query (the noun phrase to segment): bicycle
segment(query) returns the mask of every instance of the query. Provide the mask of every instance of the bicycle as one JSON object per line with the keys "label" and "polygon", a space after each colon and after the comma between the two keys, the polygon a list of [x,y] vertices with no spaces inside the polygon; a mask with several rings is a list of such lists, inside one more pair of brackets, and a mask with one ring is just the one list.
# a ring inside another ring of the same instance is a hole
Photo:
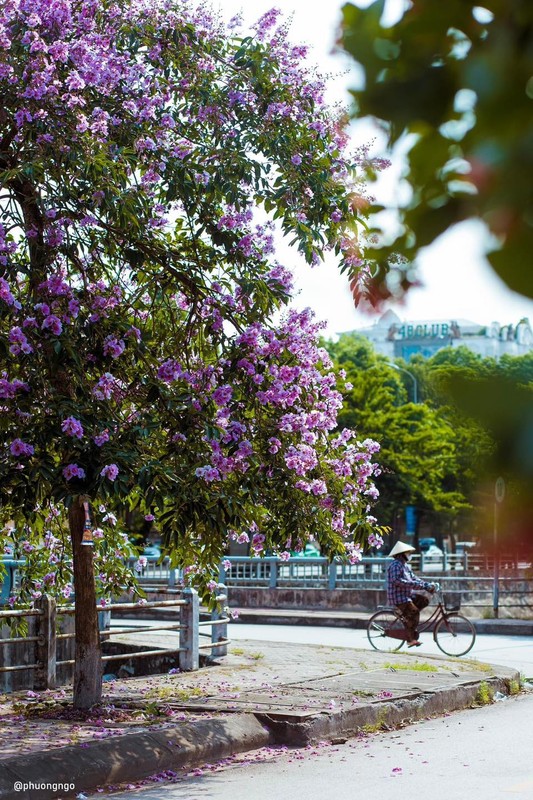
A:
{"label": "bicycle", "polygon": [[[460,603],[448,609],[442,591],[439,586],[434,593],[437,599],[437,605],[428,619],[420,622],[418,628],[419,633],[432,630],[434,640],[440,650],[447,655],[457,657],[463,656],[471,650],[475,642],[476,636],[475,628],[471,621],[459,613]],[[407,638],[407,631],[405,627],[405,621],[400,611],[395,607],[382,607],[369,619],[367,627],[367,637],[372,647],[378,651],[393,652],[400,650]]]}

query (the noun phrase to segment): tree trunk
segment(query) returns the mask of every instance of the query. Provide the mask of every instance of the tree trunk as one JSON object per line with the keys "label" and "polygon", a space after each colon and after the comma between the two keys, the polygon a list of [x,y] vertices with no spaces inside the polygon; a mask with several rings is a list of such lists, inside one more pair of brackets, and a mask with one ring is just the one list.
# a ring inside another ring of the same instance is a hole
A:
{"label": "tree trunk", "polygon": [[93,547],[81,545],[84,527],[85,517],[82,498],[76,497],[69,511],[69,525],[72,544],[75,600],[75,661],[73,698],[75,708],[87,709],[101,700],[102,682],[101,648],[98,621],[96,590],[93,563]]}

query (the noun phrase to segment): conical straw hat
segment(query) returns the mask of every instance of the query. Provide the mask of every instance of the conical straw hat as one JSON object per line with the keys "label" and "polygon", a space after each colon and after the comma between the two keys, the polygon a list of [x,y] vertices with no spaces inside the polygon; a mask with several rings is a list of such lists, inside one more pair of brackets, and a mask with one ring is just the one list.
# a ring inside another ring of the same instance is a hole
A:
{"label": "conical straw hat", "polygon": [[398,541],[391,550],[389,554],[390,557],[393,557],[402,553],[415,552],[416,548],[408,544]]}

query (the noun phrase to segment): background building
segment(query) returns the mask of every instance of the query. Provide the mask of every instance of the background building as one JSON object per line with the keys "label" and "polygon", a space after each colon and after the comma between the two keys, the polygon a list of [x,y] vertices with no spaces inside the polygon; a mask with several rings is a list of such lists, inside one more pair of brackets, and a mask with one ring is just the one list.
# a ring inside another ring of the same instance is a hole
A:
{"label": "background building", "polygon": [[505,354],[514,356],[525,355],[533,350],[533,332],[528,319],[522,319],[515,325],[501,325],[497,321],[485,326],[464,319],[448,320],[424,320],[402,321],[393,310],[388,310],[371,326],[354,331],[371,341],[377,352],[391,359],[401,358],[407,361],[417,353],[429,358],[442,348],[464,346],[481,356],[499,358]]}

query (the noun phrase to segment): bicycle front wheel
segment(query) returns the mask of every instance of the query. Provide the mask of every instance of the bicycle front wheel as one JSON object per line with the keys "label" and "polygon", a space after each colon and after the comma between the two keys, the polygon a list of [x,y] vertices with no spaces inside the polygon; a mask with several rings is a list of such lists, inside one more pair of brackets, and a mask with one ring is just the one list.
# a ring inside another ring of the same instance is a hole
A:
{"label": "bicycle front wheel", "polygon": [[369,620],[367,627],[367,637],[372,647],[377,650],[385,652],[394,652],[399,650],[404,643],[405,637],[401,634],[405,634],[404,624],[393,611],[383,610],[375,613]]}
{"label": "bicycle front wheel", "polygon": [[434,640],[441,651],[447,655],[458,657],[463,656],[471,650],[475,642],[476,636],[475,628],[471,621],[462,615],[457,613],[452,613],[444,616],[437,624],[434,631]]}

